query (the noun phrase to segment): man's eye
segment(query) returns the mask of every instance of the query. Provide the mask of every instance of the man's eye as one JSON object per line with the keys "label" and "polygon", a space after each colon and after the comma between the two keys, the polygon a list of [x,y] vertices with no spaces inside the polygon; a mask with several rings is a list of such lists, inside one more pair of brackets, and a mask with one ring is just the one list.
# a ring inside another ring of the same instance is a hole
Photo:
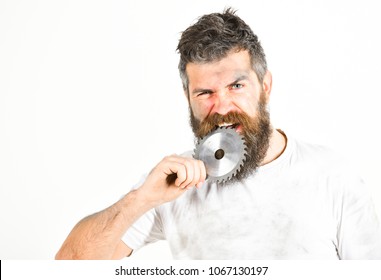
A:
{"label": "man's eye", "polygon": [[230,87],[233,89],[239,89],[243,87],[243,85],[241,84],[235,84]]}
{"label": "man's eye", "polygon": [[210,91],[202,91],[204,92],[200,92],[196,95],[199,96],[207,95],[211,93]]}

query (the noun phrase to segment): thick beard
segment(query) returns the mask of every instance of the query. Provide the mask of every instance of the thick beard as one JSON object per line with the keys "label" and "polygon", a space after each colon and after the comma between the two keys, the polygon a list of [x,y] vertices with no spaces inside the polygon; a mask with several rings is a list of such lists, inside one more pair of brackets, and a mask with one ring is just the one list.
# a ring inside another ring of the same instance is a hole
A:
{"label": "thick beard", "polygon": [[190,124],[197,140],[206,136],[210,132],[217,128],[219,124],[226,123],[238,124],[242,125],[242,132],[247,148],[247,154],[246,159],[242,167],[233,178],[224,184],[230,184],[242,181],[253,175],[261,164],[267,153],[272,132],[269,113],[267,109],[264,93],[261,93],[257,108],[257,114],[254,118],[250,117],[245,113],[231,112],[225,115],[214,114],[201,121],[196,119],[191,109],[190,110]]}

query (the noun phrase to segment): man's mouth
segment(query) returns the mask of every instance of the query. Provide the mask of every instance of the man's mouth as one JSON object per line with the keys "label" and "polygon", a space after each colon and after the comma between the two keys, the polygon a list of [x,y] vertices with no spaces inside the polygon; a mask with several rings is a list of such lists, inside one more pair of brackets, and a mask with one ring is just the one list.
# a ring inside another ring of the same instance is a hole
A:
{"label": "man's mouth", "polygon": [[237,124],[225,123],[221,123],[223,124],[216,125],[216,129],[217,127],[220,128],[235,128],[235,127],[239,125]]}
{"label": "man's mouth", "polygon": [[238,123],[221,123],[223,124],[216,125],[215,129],[216,128],[230,128],[234,129],[238,132],[241,132],[242,130],[242,126]]}

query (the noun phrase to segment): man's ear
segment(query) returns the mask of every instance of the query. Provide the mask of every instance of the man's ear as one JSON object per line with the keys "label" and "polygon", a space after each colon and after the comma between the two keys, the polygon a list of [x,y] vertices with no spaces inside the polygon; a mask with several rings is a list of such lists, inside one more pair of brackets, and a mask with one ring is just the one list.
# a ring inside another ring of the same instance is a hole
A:
{"label": "man's ear", "polygon": [[266,97],[267,102],[268,100],[271,92],[272,86],[272,75],[270,71],[267,71],[263,79],[263,81],[262,85],[264,93]]}

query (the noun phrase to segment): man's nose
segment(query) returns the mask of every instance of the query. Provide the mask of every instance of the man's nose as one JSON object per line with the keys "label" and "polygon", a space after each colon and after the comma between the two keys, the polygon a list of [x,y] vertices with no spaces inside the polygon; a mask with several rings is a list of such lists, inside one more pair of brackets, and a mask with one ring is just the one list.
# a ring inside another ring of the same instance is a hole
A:
{"label": "man's nose", "polygon": [[216,94],[215,95],[214,105],[211,113],[217,113],[221,115],[225,115],[230,112],[234,110],[234,104],[232,98],[229,94],[229,93],[224,92],[220,92]]}

